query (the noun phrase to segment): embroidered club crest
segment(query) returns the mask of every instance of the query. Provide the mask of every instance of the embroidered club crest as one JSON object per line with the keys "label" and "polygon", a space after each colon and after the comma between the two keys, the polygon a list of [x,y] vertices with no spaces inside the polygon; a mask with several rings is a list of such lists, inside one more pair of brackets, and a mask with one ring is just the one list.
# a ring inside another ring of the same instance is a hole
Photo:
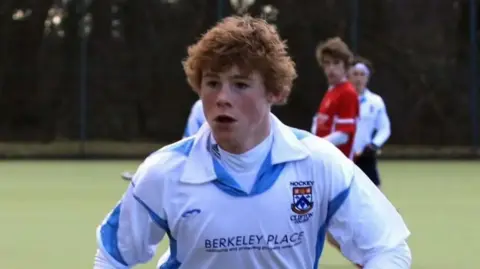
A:
{"label": "embroidered club crest", "polygon": [[293,203],[291,204],[291,208],[293,212],[300,215],[307,214],[313,207],[312,186],[307,186],[309,187],[293,187],[292,192],[293,199]]}

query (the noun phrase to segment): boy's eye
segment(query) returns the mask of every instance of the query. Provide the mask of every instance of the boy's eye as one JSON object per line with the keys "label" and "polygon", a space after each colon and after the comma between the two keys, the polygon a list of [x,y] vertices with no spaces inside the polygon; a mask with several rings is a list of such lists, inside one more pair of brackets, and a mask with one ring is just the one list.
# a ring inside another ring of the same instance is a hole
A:
{"label": "boy's eye", "polygon": [[236,82],[235,85],[236,88],[240,89],[244,89],[248,87],[249,86],[245,83],[241,82]]}
{"label": "boy's eye", "polygon": [[208,87],[212,87],[213,88],[217,86],[218,84],[218,82],[213,80],[209,80],[211,81],[207,81],[206,83]]}
{"label": "boy's eye", "polygon": [[354,75],[357,76],[362,76],[365,75],[361,72],[355,72]]}

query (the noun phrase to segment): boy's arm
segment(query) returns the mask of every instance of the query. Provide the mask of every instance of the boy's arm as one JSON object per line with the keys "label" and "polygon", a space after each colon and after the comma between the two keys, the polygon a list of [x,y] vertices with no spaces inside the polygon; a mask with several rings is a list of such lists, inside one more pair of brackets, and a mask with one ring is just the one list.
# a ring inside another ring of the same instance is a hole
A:
{"label": "boy's arm", "polygon": [[349,135],[347,133],[339,131],[336,131],[330,134],[323,138],[325,139],[332,143],[333,145],[338,146],[342,145],[348,142]]}
{"label": "boy's arm", "polygon": [[312,124],[310,132],[313,134],[316,134],[317,128],[317,122],[318,118],[317,114],[315,114],[312,120]]}
{"label": "boy's arm", "polygon": [[359,106],[358,95],[353,91],[347,91],[342,94],[338,103],[338,108],[337,117],[335,120],[336,130],[345,133],[350,136],[354,136],[356,131],[356,126],[357,120],[359,113]]}
{"label": "boy's arm", "polygon": [[364,269],[378,269],[382,268],[397,269],[406,269],[411,267],[411,253],[406,241],[410,233],[403,220],[395,208],[388,200],[358,167],[342,156],[342,159],[332,182],[329,207],[328,231],[339,244],[343,255],[353,262],[362,265]]}
{"label": "boy's arm", "polygon": [[377,147],[382,147],[385,142],[387,141],[390,136],[391,132],[391,126],[389,118],[387,113],[385,104],[384,103],[382,99],[381,102],[381,107],[376,117],[375,124],[375,128],[377,131],[374,137],[373,138],[372,143]]}
{"label": "boy's arm", "polygon": [[324,138],[329,141],[333,144],[337,146],[342,145],[348,142],[350,138],[355,135],[356,127],[356,123],[358,115],[358,96],[353,92],[346,92],[339,96],[337,107],[337,111],[336,115],[334,119],[335,131]]}
{"label": "boy's arm", "polygon": [[[159,197],[158,188],[158,183],[151,180],[158,177],[153,169],[144,163],[140,167],[135,174],[134,179],[121,199],[114,209],[109,213],[103,222],[97,229],[97,243],[98,247],[94,265],[94,269],[130,268],[138,264],[148,262],[155,254],[156,247],[168,230],[168,226],[162,209],[161,200]],[[154,189],[157,190],[154,194],[152,192],[153,183],[157,184]],[[148,198],[155,194],[156,200]]]}
{"label": "boy's arm", "polygon": [[[348,142],[348,135],[342,132],[334,132],[322,137],[327,140],[334,145],[341,145],[347,142]],[[317,126],[318,126],[318,122],[319,114],[316,114],[313,118],[313,120],[311,128],[311,133],[318,135],[316,136],[321,136],[321,132],[319,132]]]}

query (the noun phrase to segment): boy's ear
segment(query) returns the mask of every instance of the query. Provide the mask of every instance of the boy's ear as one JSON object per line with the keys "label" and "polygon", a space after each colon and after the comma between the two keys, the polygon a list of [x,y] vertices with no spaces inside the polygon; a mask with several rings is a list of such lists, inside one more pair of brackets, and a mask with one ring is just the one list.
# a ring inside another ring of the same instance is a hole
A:
{"label": "boy's ear", "polygon": [[273,105],[281,103],[284,98],[284,97],[281,93],[277,93],[275,94],[270,92],[268,93],[267,94],[267,101],[271,104]]}

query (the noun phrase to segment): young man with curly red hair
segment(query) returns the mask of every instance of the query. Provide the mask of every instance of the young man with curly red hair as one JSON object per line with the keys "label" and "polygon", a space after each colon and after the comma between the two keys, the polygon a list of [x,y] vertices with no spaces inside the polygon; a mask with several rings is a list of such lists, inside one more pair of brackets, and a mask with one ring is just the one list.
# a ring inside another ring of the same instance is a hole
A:
{"label": "young man with curly red hair", "polygon": [[270,112],[272,106],[287,102],[296,73],[294,64],[288,54],[286,46],[273,26],[260,19],[234,16],[226,18],[211,29],[195,44],[189,48],[184,67],[188,81],[202,101],[207,121],[195,135],[165,147],[150,156],[140,165],[127,191],[97,230],[98,250],[95,259],[95,268],[129,268],[148,261],[154,256],[156,247],[166,234],[169,238],[170,256],[159,268],[202,269],[224,268],[235,269],[292,269],[317,268],[327,230],[341,238],[340,245],[349,258],[361,260],[366,268],[408,268],[410,264],[410,252],[405,241],[410,233],[401,217],[385,197],[354,164],[330,143],[306,132],[286,126]]}

